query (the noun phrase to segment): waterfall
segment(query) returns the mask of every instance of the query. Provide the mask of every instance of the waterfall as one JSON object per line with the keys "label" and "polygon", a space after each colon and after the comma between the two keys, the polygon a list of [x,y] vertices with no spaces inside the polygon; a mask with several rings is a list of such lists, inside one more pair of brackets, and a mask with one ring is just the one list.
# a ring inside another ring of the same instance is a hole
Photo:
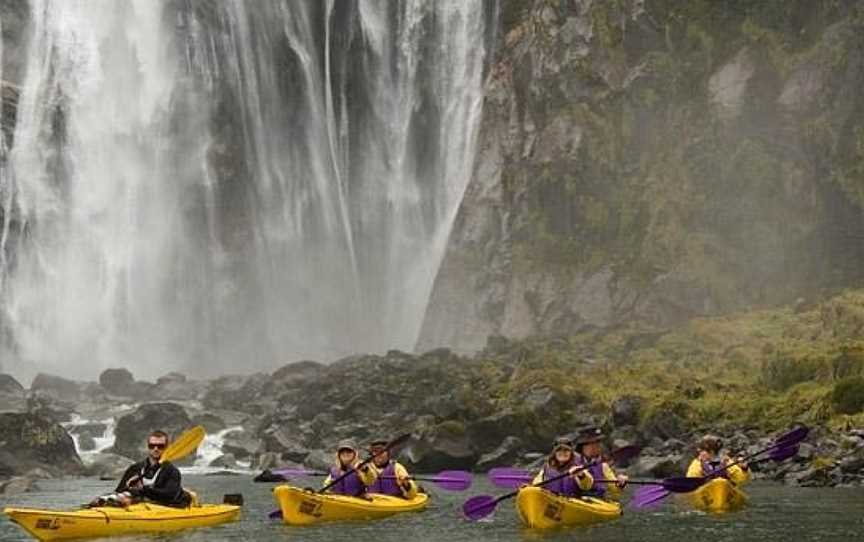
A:
{"label": "waterfall", "polygon": [[145,0],[31,0],[31,27],[12,145],[0,166],[0,352],[18,368],[90,376],[109,366],[134,366],[136,373],[152,377],[173,368],[213,374],[230,368],[263,369],[304,357],[328,360],[348,353],[413,347],[454,218],[471,173],[483,96],[482,83],[493,1],[274,0],[263,2],[188,0],[160,3]]}

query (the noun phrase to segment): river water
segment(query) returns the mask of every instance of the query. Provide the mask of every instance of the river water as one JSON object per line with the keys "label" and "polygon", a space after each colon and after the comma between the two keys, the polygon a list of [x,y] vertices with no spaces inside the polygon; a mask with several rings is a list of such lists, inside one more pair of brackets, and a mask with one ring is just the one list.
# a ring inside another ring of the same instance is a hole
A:
{"label": "river water", "polygon": [[[198,541],[245,540],[271,540],[403,542],[414,540],[457,542],[483,540],[509,541],[530,540],[590,540],[600,542],[635,541],[756,541],[760,542],[851,541],[864,539],[864,489],[822,489],[789,487],[756,483],[750,486],[751,506],[740,512],[719,516],[712,516],[689,510],[673,500],[651,511],[627,511],[619,521],[598,526],[550,533],[533,532],[520,527],[511,501],[502,502],[492,519],[477,523],[465,521],[459,514],[461,504],[468,495],[501,493],[481,479],[466,493],[450,493],[429,488],[435,494],[427,512],[365,523],[335,524],[312,527],[291,527],[267,519],[267,513],[274,508],[270,484],[254,484],[248,476],[218,476],[186,475],[183,484],[198,491],[204,501],[220,501],[223,493],[243,492],[245,502],[242,519],[234,524],[156,537],[127,537],[122,540],[189,540]],[[69,479],[39,482],[40,491],[9,497],[0,497],[0,505],[75,507],[95,495],[109,491],[112,484],[92,479]],[[0,522],[0,541],[29,540],[24,532],[4,517]]]}

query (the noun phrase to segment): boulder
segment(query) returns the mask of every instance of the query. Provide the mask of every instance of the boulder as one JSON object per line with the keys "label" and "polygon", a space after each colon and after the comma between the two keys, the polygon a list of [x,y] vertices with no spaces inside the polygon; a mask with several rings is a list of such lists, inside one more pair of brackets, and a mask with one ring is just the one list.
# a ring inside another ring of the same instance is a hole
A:
{"label": "boulder", "polygon": [[33,379],[30,388],[31,392],[36,392],[40,391],[53,398],[66,402],[78,402],[81,398],[81,384],[58,376],[40,373]]}
{"label": "boulder", "polygon": [[127,458],[119,455],[108,453],[99,453],[86,467],[85,474],[89,476],[96,476],[103,480],[115,480],[120,479],[126,470],[133,462]]}
{"label": "boulder", "polygon": [[205,413],[192,417],[192,425],[199,425],[203,426],[208,434],[214,434],[220,432],[227,428],[225,421],[220,417],[210,413]]}
{"label": "boulder", "polygon": [[174,403],[163,402],[143,404],[130,414],[121,417],[118,421],[115,430],[116,439],[112,452],[133,459],[140,459],[146,455],[146,439],[149,433],[155,430],[165,431],[171,438],[175,438],[193,425],[184,408]]}
{"label": "boulder", "polygon": [[266,470],[281,466],[281,461],[278,454],[271,452],[265,452],[253,458],[253,460],[251,465],[253,469],[257,469]]}
{"label": "boulder", "polygon": [[286,364],[275,371],[272,375],[273,380],[283,385],[295,381],[302,381],[318,375],[327,367],[323,364],[313,361],[304,360],[297,362]]}
{"label": "boulder", "polygon": [[76,451],[72,437],[55,421],[35,413],[0,413],[0,476],[23,474],[32,469],[41,468],[53,475],[78,474],[83,470],[83,465]]}
{"label": "boulder", "polygon": [[15,477],[4,481],[0,481],[0,495],[10,496],[38,490],[39,488],[35,481],[29,477]]}
{"label": "boulder", "polygon": [[642,406],[642,401],[639,397],[627,395],[619,398],[614,401],[611,406],[612,416],[612,421],[615,427],[632,426],[638,425]]}
{"label": "boulder", "polygon": [[225,454],[217,458],[210,462],[209,467],[225,468],[237,468],[237,463],[236,459],[233,454]]}
{"label": "boulder", "polygon": [[662,478],[679,476],[683,476],[686,471],[688,461],[686,457],[679,455],[672,456],[652,457],[641,457],[632,463],[630,472],[632,477],[643,477]]}
{"label": "boulder", "polygon": [[49,418],[59,423],[69,422],[72,418],[74,411],[74,402],[64,402],[51,395],[46,390],[35,390],[28,393],[26,397],[25,406],[25,410],[43,417]]}
{"label": "boulder", "polygon": [[82,436],[87,435],[93,438],[98,438],[103,436],[107,427],[106,424],[98,422],[90,422],[81,424],[73,425],[67,428],[71,434]]}
{"label": "boulder", "polygon": [[188,380],[186,376],[180,373],[172,372],[158,378],[151,392],[154,398],[161,400],[198,400],[202,398],[205,389],[207,385],[205,382]]}
{"label": "boulder", "polygon": [[[235,430],[224,435],[222,447],[222,453],[230,454],[238,459],[245,460],[258,453],[262,447],[262,443],[244,430]],[[304,458],[308,452],[304,449],[300,455]],[[295,460],[288,457],[282,456],[293,461]],[[298,455],[288,454],[296,457]]]}
{"label": "boulder", "polygon": [[83,452],[95,450],[96,444],[94,438],[90,434],[86,433],[78,436],[78,450]]}
{"label": "boulder", "polygon": [[418,439],[410,441],[404,449],[402,456],[405,460],[406,464],[418,471],[429,472],[448,469],[471,469],[478,459],[476,452],[471,448],[463,425],[459,422],[453,421],[448,421],[440,424]]}
{"label": "boulder", "polygon": [[0,411],[22,411],[26,410],[26,392],[21,384],[10,375],[6,374],[0,374]]}
{"label": "boulder", "polygon": [[19,396],[23,397],[25,393],[25,390],[21,384],[12,376],[4,373],[0,373],[0,395],[4,395]]}
{"label": "boulder", "polygon": [[303,462],[303,465],[310,469],[321,470],[327,470],[335,462],[335,454],[331,452],[327,452],[321,449],[311,449]]}
{"label": "boulder", "polygon": [[477,471],[484,472],[489,470],[494,467],[508,465],[513,463],[519,458],[522,445],[521,441],[518,437],[508,436],[496,449],[481,456],[474,468]]}
{"label": "boulder", "polygon": [[135,380],[132,374],[129,370],[122,368],[111,368],[102,372],[99,377],[99,384],[107,391],[112,394],[122,396],[131,396],[133,391],[135,391]]}
{"label": "boulder", "polygon": [[[298,463],[303,463],[306,457],[310,453],[303,443],[303,438],[290,430],[286,427],[270,426],[262,431],[259,435],[263,444],[263,450],[269,452],[276,452],[283,459]],[[250,450],[253,454],[256,450]],[[246,443],[250,441],[244,439]]]}
{"label": "boulder", "polygon": [[260,402],[264,395],[263,391],[271,379],[270,375],[262,374],[254,374],[247,376],[225,376],[211,381],[204,392],[202,401],[206,409],[222,409],[257,414],[261,414],[269,410]]}
{"label": "boulder", "polygon": [[180,384],[184,384],[187,382],[187,378],[184,374],[176,372],[171,372],[158,378],[156,382],[156,386],[163,386]]}

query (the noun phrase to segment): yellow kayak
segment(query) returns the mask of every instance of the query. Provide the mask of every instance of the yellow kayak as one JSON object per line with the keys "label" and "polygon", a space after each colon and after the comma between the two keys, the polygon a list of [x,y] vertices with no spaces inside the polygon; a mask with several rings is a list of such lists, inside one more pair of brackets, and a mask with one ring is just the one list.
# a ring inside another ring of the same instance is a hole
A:
{"label": "yellow kayak", "polygon": [[688,495],[689,502],[696,508],[702,510],[710,512],[727,512],[737,510],[743,507],[747,504],[748,498],[746,494],[736,487],[733,483],[726,479],[722,478],[718,478],[710,481]]}
{"label": "yellow kayak", "polygon": [[292,525],[307,525],[330,521],[357,520],[373,520],[401,513],[421,511],[428,505],[428,495],[421,493],[411,500],[380,494],[368,494],[369,499],[340,495],[316,493],[288,485],[280,485],[273,489],[275,498],[281,510],[284,523]]}
{"label": "yellow kayak", "polygon": [[3,512],[30,534],[40,540],[53,540],[123,535],[133,533],[161,533],[215,525],[235,520],[240,516],[240,506],[218,504],[207,504],[185,508],[168,507],[150,503],[139,503],[125,508],[119,507],[98,507],[67,511],[49,510],[26,508],[5,508]]}
{"label": "yellow kayak", "polygon": [[589,525],[616,519],[620,517],[622,513],[621,504],[593,497],[570,498],[557,495],[539,487],[529,487],[522,488],[518,493],[516,499],[516,506],[519,517],[527,527],[539,529],[546,529],[575,526]]}

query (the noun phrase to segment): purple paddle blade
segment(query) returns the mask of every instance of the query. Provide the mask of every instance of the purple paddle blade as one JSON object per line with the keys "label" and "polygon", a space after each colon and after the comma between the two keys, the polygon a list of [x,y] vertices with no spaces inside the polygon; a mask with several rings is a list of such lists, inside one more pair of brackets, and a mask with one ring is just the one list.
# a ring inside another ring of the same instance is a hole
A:
{"label": "purple paddle blade", "polygon": [[785,447],[797,445],[805,439],[809,432],[809,428],[802,425],[776,438],[774,442],[777,447]]}
{"label": "purple paddle blade", "polygon": [[497,504],[497,498],[487,495],[480,495],[468,499],[463,505],[463,513],[468,520],[476,521],[488,516],[493,513]]}
{"label": "purple paddle blade", "polygon": [[795,456],[799,452],[799,447],[796,443],[796,445],[792,446],[781,447],[771,451],[767,459],[774,461],[780,462]]}
{"label": "purple paddle blade", "polygon": [[671,493],[661,486],[648,486],[639,490],[635,493],[633,498],[630,502],[630,507],[641,508],[645,508],[658,503],[667,497]]}
{"label": "purple paddle blade", "polygon": [[490,480],[495,486],[510,489],[516,489],[523,485],[532,483],[534,477],[528,470],[506,467],[492,468],[487,474]]}
{"label": "purple paddle blade", "polygon": [[434,483],[443,489],[454,491],[461,491],[466,490],[472,485],[472,474],[466,471],[456,470],[441,471],[438,475],[430,478],[430,481]]}
{"label": "purple paddle blade", "polygon": [[268,518],[273,519],[282,519],[283,515],[281,509],[275,509],[268,514]]}

